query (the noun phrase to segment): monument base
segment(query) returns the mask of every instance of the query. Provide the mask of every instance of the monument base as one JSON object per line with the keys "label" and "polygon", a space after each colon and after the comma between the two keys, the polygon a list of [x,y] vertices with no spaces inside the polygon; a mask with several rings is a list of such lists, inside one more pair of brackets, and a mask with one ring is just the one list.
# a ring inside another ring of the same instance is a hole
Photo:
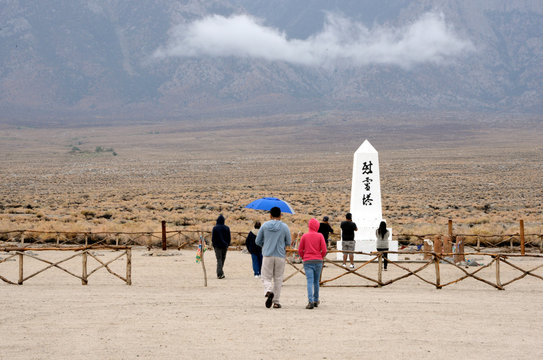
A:
{"label": "monument base", "polygon": [[[355,251],[367,253],[376,252],[376,240],[355,240]],[[373,256],[372,255],[354,254],[354,261],[366,261],[370,260]],[[389,241],[389,251],[398,251],[398,241]],[[398,261],[398,254],[388,254],[388,259],[394,261]],[[337,253],[337,260],[342,262],[343,258],[343,253]],[[337,249],[341,251],[342,249],[342,241],[337,241]]]}
{"label": "monument base", "polygon": [[[353,251],[360,252],[369,253],[377,251],[376,246],[376,241],[375,228],[369,227],[359,227],[359,229],[355,235],[355,250]],[[354,254],[354,261],[367,261],[374,257],[370,255]],[[398,251],[398,241],[389,241],[389,251]],[[394,261],[398,261],[398,254],[388,254],[388,259]],[[337,260],[342,262],[343,258],[343,253],[337,253]],[[337,249],[341,251],[342,249],[342,241],[337,241]],[[387,228],[390,234],[392,234],[392,228]]]}

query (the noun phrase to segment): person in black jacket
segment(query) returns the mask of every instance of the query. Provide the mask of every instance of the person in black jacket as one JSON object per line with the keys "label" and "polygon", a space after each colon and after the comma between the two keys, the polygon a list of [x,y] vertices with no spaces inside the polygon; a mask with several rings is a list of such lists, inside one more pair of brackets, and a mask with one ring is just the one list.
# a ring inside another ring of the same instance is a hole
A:
{"label": "person in black jacket", "polygon": [[248,251],[251,255],[252,259],[252,265],[255,278],[260,278],[261,274],[262,262],[263,257],[262,254],[262,248],[255,243],[256,237],[261,226],[261,223],[257,220],[254,225],[254,230],[249,232],[246,239],[246,246]]}
{"label": "person in black jacket", "polygon": [[217,219],[216,225],[212,228],[212,245],[213,245],[217,261],[217,277],[222,280],[225,276],[223,270],[226,254],[231,241],[231,236],[229,227],[225,225],[225,217],[221,214]]}
{"label": "person in black jacket", "polygon": [[334,232],[328,221],[329,221],[329,217],[328,216],[324,216],[322,221],[319,226],[318,232],[322,234],[323,234],[327,248],[328,250],[329,246],[329,233],[334,234]]}

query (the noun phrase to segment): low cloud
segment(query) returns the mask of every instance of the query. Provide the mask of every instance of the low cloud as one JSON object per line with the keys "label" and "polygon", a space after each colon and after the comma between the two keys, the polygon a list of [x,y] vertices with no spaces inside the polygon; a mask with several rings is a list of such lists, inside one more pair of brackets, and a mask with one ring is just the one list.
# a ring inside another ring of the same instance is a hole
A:
{"label": "low cloud", "polygon": [[224,57],[239,57],[278,61],[307,66],[327,67],[342,64],[348,66],[362,66],[374,64],[391,64],[406,68],[419,63],[442,63],[463,55],[475,48],[471,42],[458,36],[452,27],[446,23],[443,13],[425,13],[416,21],[403,27],[376,26],[370,29],[362,24],[334,14],[328,14],[322,31],[304,39],[289,39],[285,33],[273,28],[265,26],[259,19],[246,15],[238,15],[227,17],[212,15],[188,24],[179,25],[171,29],[169,39],[166,45],[155,50],[154,58],[177,57],[199,57],[203,56]]}

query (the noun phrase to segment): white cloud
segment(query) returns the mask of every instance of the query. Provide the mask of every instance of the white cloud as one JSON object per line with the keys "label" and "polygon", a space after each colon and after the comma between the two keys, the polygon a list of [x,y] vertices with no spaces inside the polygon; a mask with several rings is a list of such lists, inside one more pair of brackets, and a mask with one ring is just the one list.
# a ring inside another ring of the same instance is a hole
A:
{"label": "white cloud", "polygon": [[454,57],[458,57],[474,49],[471,41],[460,38],[446,22],[442,14],[426,13],[413,23],[399,28],[380,26],[369,29],[362,24],[334,14],[328,14],[322,31],[305,39],[289,39],[285,33],[273,28],[264,26],[260,20],[247,15],[238,15],[227,17],[212,15],[191,23],[177,26],[172,29],[168,43],[155,51],[154,58],[175,57],[192,57],[207,56],[224,57],[228,56],[261,59],[269,61],[279,61],[308,66],[332,66],[338,63],[350,66],[362,66],[372,64],[391,64],[403,67],[407,67],[420,63],[440,63]]}

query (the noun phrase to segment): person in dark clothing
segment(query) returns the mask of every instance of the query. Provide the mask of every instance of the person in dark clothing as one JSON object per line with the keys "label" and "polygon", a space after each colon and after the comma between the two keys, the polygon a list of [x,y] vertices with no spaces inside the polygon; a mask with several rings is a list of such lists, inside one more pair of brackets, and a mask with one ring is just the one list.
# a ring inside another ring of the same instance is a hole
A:
{"label": "person in dark clothing", "polygon": [[[346,220],[341,222],[340,226],[342,231],[342,250],[347,251],[355,251],[355,237],[354,232],[358,230],[356,224],[352,220],[352,214],[347,212],[346,216]],[[343,253],[343,267],[346,267],[347,256],[349,256],[350,264],[350,269],[354,269],[354,253]]]}
{"label": "person in dark clothing", "polygon": [[225,225],[225,217],[221,214],[217,219],[216,225],[212,228],[212,245],[213,245],[217,261],[217,277],[222,280],[225,276],[223,270],[225,260],[227,251],[231,241],[231,236],[229,227]]}
{"label": "person in dark clothing", "polygon": [[328,216],[324,216],[322,221],[319,226],[318,232],[322,234],[325,240],[326,246],[328,249],[329,245],[329,233],[334,234],[333,228],[329,225],[328,220],[329,222],[329,218]]}
{"label": "person in dark clothing", "polygon": [[252,259],[252,263],[254,275],[255,278],[260,278],[261,274],[262,262],[263,258],[262,253],[262,248],[255,243],[256,238],[261,225],[260,221],[256,221],[254,225],[254,230],[249,232],[246,239],[246,246],[248,251],[251,255]]}

